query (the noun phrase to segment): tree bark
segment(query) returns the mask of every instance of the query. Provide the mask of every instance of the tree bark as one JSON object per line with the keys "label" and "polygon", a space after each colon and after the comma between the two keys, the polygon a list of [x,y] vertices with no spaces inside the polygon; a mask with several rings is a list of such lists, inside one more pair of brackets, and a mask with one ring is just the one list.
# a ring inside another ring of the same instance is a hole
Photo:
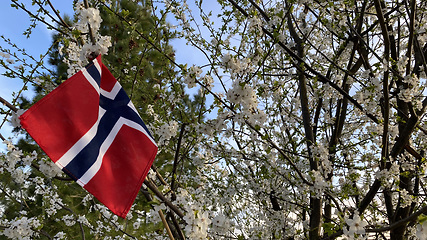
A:
{"label": "tree bark", "polygon": [[[315,142],[315,138],[311,122],[307,85],[307,80],[304,71],[305,67],[303,62],[299,61],[297,62],[298,66],[298,84],[300,92],[300,97],[301,109],[306,141],[307,149],[309,155],[310,169],[312,171],[317,171],[319,167],[319,163],[313,156],[311,148]],[[320,196],[316,196],[315,193],[310,193],[310,199],[309,240],[315,240],[320,239],[320,235],[322,212],[322,199]],[[291,14],[287,14],[287,22],[291,37],[292,37],[296,44],[297,54],[300,59],[303,59],[305,55],[304,48],[303,39],[300,38],[294,28],[292,21]]]}

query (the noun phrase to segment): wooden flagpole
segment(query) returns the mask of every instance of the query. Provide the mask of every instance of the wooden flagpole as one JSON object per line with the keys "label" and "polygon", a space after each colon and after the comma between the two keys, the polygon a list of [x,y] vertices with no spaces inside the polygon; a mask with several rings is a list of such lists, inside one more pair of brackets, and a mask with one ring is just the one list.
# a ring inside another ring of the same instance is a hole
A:
{"label": "wooden flagpole", "polygon": [[161,218],[165,228],[168,234],[170,239],[173,240],[174,240],[173,234],[172,233],[166,220],[162,210],[160,208],[159,213],[159,214]]}

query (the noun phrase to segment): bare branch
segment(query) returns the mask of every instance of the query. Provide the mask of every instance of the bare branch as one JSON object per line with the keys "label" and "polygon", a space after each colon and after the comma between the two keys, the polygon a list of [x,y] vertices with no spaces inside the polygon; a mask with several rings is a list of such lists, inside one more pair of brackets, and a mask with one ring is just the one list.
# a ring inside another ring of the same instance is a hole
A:
{"label": "bare branch", "polygon": [[18,110],[18,109],[6,100],[4,98],[0,97],[0,102],[2,103],[10,109],[15,112],[19,111]]}

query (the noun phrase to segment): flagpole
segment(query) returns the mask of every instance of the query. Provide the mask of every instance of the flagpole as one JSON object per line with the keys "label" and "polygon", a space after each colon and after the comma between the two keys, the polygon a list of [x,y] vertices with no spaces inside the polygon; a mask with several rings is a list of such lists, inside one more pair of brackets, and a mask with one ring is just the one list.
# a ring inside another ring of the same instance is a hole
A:
{"label": "flagpole", "polygon": [[161,218],[165,228],[168,234],[170,239],[173,240],[174,240],[173,234],[172,233],[166,220],[162,210],[160,208],[159,213],[159,214]]}

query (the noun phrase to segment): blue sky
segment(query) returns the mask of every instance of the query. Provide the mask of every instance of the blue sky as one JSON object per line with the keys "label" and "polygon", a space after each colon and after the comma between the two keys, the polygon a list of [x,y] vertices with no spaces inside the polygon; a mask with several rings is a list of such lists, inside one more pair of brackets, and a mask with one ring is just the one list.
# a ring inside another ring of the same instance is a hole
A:
{"label": "blue sky", "polygon": [[[30,18],[23,10],[10,7],[11,1],[5,0],[0,0],[0,7],[1,11],[0,18],[0,35],[11,40],[11,42],[16,43],[18,47],[23,48],[30,54],[34,56],[38,56],[46,52],[51,42],[51,37],[52,31],[47,29],[45,25],[39,24],[34,30],[30,38],[23,35],[23,32],[27,29],[30,24]],[[8,101],[12,101],[12,93],[20,90],[22,86],[21,80],[17,79],[11,79],[0,75],[0,96]],[[72,6],[72,1],[51,0],[52,4],[62,13],[72,14],[73,11]],[[9,123],[5,123],[0,129],[0,133],[5,137],[9,136],[12,128]],[[33,7],[30,0],[21,1],[31,9]],[[10,48],[1,38],[0,41],[0,45],[5,48]],[[31,96],[31,91],[26,91],[25,96]],[[0,68],[0,73],[4,73],[4,69]]]}

